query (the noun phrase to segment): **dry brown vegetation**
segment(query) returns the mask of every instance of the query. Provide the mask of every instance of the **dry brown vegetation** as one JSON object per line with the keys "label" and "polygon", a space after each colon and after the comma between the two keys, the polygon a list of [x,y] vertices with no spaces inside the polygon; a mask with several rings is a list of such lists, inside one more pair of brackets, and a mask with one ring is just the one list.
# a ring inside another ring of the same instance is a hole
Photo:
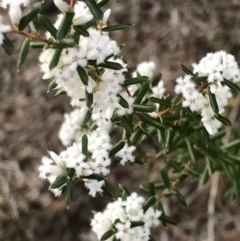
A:
{"label": "dry brown vegetation", "polygon": [[[89,219],[92,210],[101,210],[109,199],[104,201],[99,197],[94,199],[88,196],[86,191],[80,182],[76,185],[73,204],[68,211],[62,198],[54,198],[48,190],[48,184],[38,178],[38,168],[41,157],[47,153],[47,149],[57,152],[63,149],[57,137],[58,131],[63,119],[63,114],[71,110],[67,97],[63,96],[55,98],[53,94],[46,94],[48,82],[42,80],[38,69],[37,50],[29,55],[26,64],[18,74],[15,69],[17,54],[8,58],[1,49],[0,96],[0,240],[5,241],[75,241],[79,240],[92,241],[97,239],[89,231]],[[226,50],[235,55],[239,63],[240,37],[240,0],[187,0],[183,1],[175,0],[112,0],[110,5],[113,11],[110,21],[114,23],[135,23],[134,27],[123,32],[117,32],[111,36],[120,43],[126,43],[123,52],[124,59],[128,61],[130,70],[134,69],[137,63],[147,60],[152,60],[156,62],[158,71],[162,72],[164,82],[171,93],[175,78],[182,74],[178,62],[189,66],[211,51]],[[167,241],[214,241],[209,239],[208,221],[209,217],[208,210],[211,182],[200,188],[194,180],[187,180],[179,187],[186,197],[189,208],[184,208],[174,199],[164,200],[165,207],[169,215],[173,216],[179,222],[179,226],[160,227],[154,230],[156,240]],[[218,188],[216,198],[210,200],[214,203],[215,235],[215,241],[239,241],[240,235],[240,200],[230,201],[223,196],[229,185],[223,176],[211,187]],[[127,185],[130,190],[136,190],[138,183],[143,183],[141,167],[125,169],[114,164],[108,180],[114,188],[120,182]],[[235,120],[234,133],[237,133],[239,120],[238,105],[235,100],[231,117]],[[43,10],[54,17],[55,12],[47,0],[48,6]],[[18,49],[20,45],[20,39],[12,36]],[[158,173],[150,172],[150,178],[155,179]],[[160,160],[154,170],[161,164]]]}

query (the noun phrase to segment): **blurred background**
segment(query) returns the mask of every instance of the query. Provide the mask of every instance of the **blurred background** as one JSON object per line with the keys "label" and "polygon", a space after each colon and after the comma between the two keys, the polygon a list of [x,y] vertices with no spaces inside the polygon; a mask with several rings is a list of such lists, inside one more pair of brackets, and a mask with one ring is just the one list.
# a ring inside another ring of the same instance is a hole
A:
{"label": "blurred background", "polygon": [[[38,65],[38,59],[39,51],[35,50],[30,53],[25,64],[18,74],[16,70],[17,50],[10,58],[0,49],[0,74],[0,241],[7,241],[93,241],[97,238],[90,232],[89,219],[92,215],[91,210],[102,211],[109,199],[93,198],[88,195],[86,190],[81,183],[77,183],[74,194],[74,202],[68,211],[63,198],[55,198],[48,190],[48,183],[38,178],[38,168],[42,156],[47,154],[47,150],[58,152],[64,149],[57,137],[64,113],[71,111],[68,98],[64,96],[54,97],[54,93],[46,93],[49,81],[42,80]],[[126,43],[123,52],[123,57],[128,63],[130,71],[134,70],[137,64],[143,61],[155,61],[157,72],[163,73],[163,79],[169,93],[173,92],[174,80],[182,74],[179,63],[190,67],[192,63],[198,62],[206,53],[221,50],[225,50],[233,54],[239,63],[240,57],[240,0],[187,0],[183,1],[175,0],[111,0],[107,7],[112,9],[110,24],[125,23],[135,23],[131,29],[110,34],[119,43]],[[175,199],[164,200],[164,204],[167,214],[173,217],[179,222],[178,226],[159,227],[153,230],[154,235],[158,241],[240,241],[240,200],[229,201],[225,196],[230,183],[223,177],[218,174],[206,185],[200,188],[196,181],[189,179],[180,184],[180,189],[185,196],[189,207],[184,209]],[[142,168],[137,166],[125,168],[113,164],[108,180],[113,189],[120,183],[124,184],[132,191],[137,190],[138,185],[143,183],[149,178],[153,180],[159,178],[158,170],[143,175]],[[230,117],[234,123],[232,133],[228,132],[229,138],[239,133],[239,99],[237,96],[231,103]],[[54,19],[57,13],[51,0],[46,0],[43,12]],[[18,51],[23,39],[15,36],[11,36]],[[210,225],[213,216],[216,224]],[[161,165],[161,159],[157,165]]]}

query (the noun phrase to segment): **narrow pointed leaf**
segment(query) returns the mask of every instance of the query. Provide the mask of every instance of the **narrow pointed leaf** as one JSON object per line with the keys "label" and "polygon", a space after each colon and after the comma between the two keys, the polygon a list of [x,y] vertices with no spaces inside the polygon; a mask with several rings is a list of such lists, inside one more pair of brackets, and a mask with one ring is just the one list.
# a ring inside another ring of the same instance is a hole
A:
{"label": "narrow pointed leaf", "polygon": [[106,5],[110,0],[102,0],[102,1],[98,3],[98,5],[100,8]]}
{"label": "narrow pointed leaf", "polygon": [[18,27],[20,31],[21,31],[36,17],[40,10],[42,5],[42,2],[38,2],[34,4],[31,11],[29,13],[22,17],[19,23],[19,26]]}
{"label": "narrow pointed leaf", "polygon": [[22,65],[25,61],[27,57],[29,50],[30,45],[30,41],[27,37],[23,42],[23,44],[22,44],[18,59],[17,64],[17,69],[19,70]]}
{"label": "narrow pointed leaf", "polygon": [[59,188],[65,184],[66,184],[68,180],[67,176],[62,176],[58,178],[53,182],[52,186],[51,184],[51,189],[54,189]]}
{"label": "narrow pointed leaf", "polygon": [[192,145],[189,140],[190,139],[185,138],[185,142],[186,142],[189,154],[191,158],[191,160],[195,165],[196,163],[196,159],[194,153],[194,151]]}
{"label": "narrow pointed leaf", "polygon": [[173,106],[172,105],[171,101],[166,100],[157,98],[155,97],[150,97],[149,100],[154,103],[159,103],[157,104],[163,105],[169,107]]}
{"label": "narrow pointed leaf", "polygon": [[127,108],[129,108],[129,105],[127,101],[119,94],[117,96],[119,99],[119,103],[122,107]]}
{"label": "narrow pointed leaf", "polygon": [[162,168],[160,172],[161,172],[162,179],[166,187],[169,188],[171,186],[171,182],[169,178],[167,173],[166,168]]}
{"label": "narrow pointed leaf", "polygon": [[55,94],[55,96],[63,95],[66,94],[66,91],[62,89],[59,89]]}
{"label": "narrow pointed leaf", "polygon": [[102,31],[105,32],[109,32],[113,31],[122,30],[128,28],[132,26],[132,24],[118,24],[116,25],[108,26],[103,28]]}
{"label": "narrow pointed leaf", "polygon": [[139,116],[140,120],[144,121],[143,122],[155,127],[160,130],[164,130],[166,129],[164,125],[160,123],[160,120],[159,119],[155,119],[146,114],[142,113],[141,113],[137,116]]}
{"label": "narrow pointed leaf", "polygon": [[188,75],[195,76],[195,74],[193,74],[193,72],[185,66],[181,64],[180,65],[181,67],[185,74],[186,73]]}
{"label": "narrow pointed leaf", "polygon": [[76,32],[85,37],[89,37],[90,36],[88,31],[83,27],[79,25],[77,26],[75,26],[73,27]]}
{"label": "narrow pointed leaf", "polygon": [[99,6],[96,2],[95,0],[80,0],[84,2],[85,2],[88,7],[93,15],[97,20],[102,20],[103,16],[103,14],[100,7]]}
{"label": "narrow pointed leaf", "polygon": [[132,221],[131,224],[130,228],[132,228],[142,226],[146,223],[142,221]]}
{"label": "narrow pointed leaf", "polygon": [[112,157],[124,147],[125,143],[124,141],[121,141],[115,145],[109,152],[109,157],[111,158]]}
{"label": "narrow pointed leaf", "polygon": [[153,87],[159,85],[157,84],[161,81],[162,75],[161,73],[157,74],[152,80],[152,85]]}
{"label": "narrow pointed leaf", "polygon": [[86,71],[83,67],[79,66],[77,67],[77,71],[81,80],[82,80],[83,84],[87,86],[88,84],[88,75]]}
{"label": "narrow pointed leaf", "polygon": [[195,76],[191,77],[191,80],[197,83],[197,84],[206,83],[208,78],[207,76],[202,76],[200,77]]}
{"label": "narrow pointed leaf", "polygon": [[236,84],[226,79],[223,79],[225,80],[220,83],[223,84],[227,86],[231,89],[239,92],[240,91],[240,87]]}
{"label": "narrow pointed leaf", "polygon": [[4,39],[3,37],[3,42],[2,46],[7,54],[10,55],[14,54],[13,53],[14,46],[12,42],[5,33],[4,35],[3,33]]}
{"label": "narrow pointed leaf", "polygon": [[181,204],[185,206],[186,208],[187,206],[187,205],[186,201],[184,197],[179,191],[178,189],[174,189],[174,190],[176,193],[176,195],[175,195]]}
{"label": "narrow pointed leaf", "polygon": [[159,218],[160,220],[166,223],[169,223],[173,225],[177,225],[178,224],[177,221],[176,221],[170,217],[165,215],[161,215]]}
{"label": "narrow pointed leaf", "polygon": [[105,62],[98,65],[100,67],[106,68],[114,70],[119,70],[123,69],[123,66],[121,64],[109,61],[105,61]]}
{"label": "narrow pointed leaf", "polygon": [[56,38],[59,40],[62,40],[67,34],[72,23],[73,18],[74,16],[74,12],[66,12],[58,29],[56,34]]}
{"label": "narrow pointed leaf", "polygon": [[83,117],[80,124],[81,127],[85,127],[85,126],[88,122],[90,119],[92,114],[90,110],[88,110]]}
{"label": "narrow pointed leaf", "polygon": [[144,132],[140,129],[138,129],[131,137],[131,143],[132,145],[136,145],[138,141],[141,137],[143,133]]}
{"label": "narrow pointed leaf", "polygon": [[38,48],[43,49],[46,44],[46,43],[41,42],[31,41],[30,43],[30,47],[33,48]]}
{"label": "narrow pointed leaf", "polygon": [[57,30],[48,18],[41,14],[38,14],[38,17],[40,22],[49,33],[55,38],[56,38]]}
{"label": "narrow pointed leaf", "polygon": [[217,114],[219,113],[219,109],[216,98],[215,94],[213,94],[210,90],[210,88],[208,88],[208,92],[211,108],[212,106],[213,111]]}
{"label": "narrow pointed leaf", "polygon": [[103,241],[107,240],[108,239],[114,235],[115,234],[114,230],[111,229],[109,230],[103,234],[100,240]]}
{"label": "narrow pointed leaf", "polygon": [[105,180],[105,176],[104,176],[100,174],[94,173],[88,176],[83,176],[80,178],[84,179],[87,179],[101,181]]}
{"label": "narrow pointed leaf", "polygon": [[32,21],[29,23],[29,27],[31,32],[32,33],[37,35],[38,33],[38,31],[35,25],[34,21]]}
{"label": "narrow pointed leaf", "polygon": [[147,105],[133,104],[133,107],[134,111],[142,112],[146,112],[150,113],[155,111],[156,107],[155,109],[155,106]]}
{"label": "narrow pointed leaf", "polygon": [[145,95],[148,91],[150,86],[150,82],[149,81],[145,81],[147,82],[144,82],[139,90],[138,94],[135,99],[135,103],[134,101],[135,104],[140,104],[142,101]]}
{"label": "narrow pointed leaf", "polygon": [[123,84],[120,85],[124,86],[128,86],[130,85],[142,83],[148,80],[148,77],[146,76],[141,76],[137,77],[128,79],[125,80]]}
{"label": "narrow pointed leaf", "polygon": [[149,195],[151,196],[155,196],[156,195],[155,191],[155,187],[153,182],[149,182],[148,185]]}
{"label": "narrow pointed leaf", "polygon": [[54,79],[53,82],[52,80],[48,86],[48,90],[47,93],[48,93],[52,90],[58,86],[55,81]]}
{"label": "narrow pointed leaf", "polygon": [[121,118],[123,127],[127,133],[131,134],[133,132],[133,128],[131,123],[127,117],[128,116],[122,116]]}
{"label": "narrow pointed leaf", "polygon": [[85,90],[86,102],[87,107],[90,109],[92,107],[93,101],[93,93],[88,93],[87,90]]}
{"label": "narrow pointed leaf", "polygon": [[227,126],[231,126],[232,124],[230,120],[226,118],[219,114],[214,116],[216,117],[215,118],[217,119],[225,125]]}
{"label": "narrow pointed leaf", "polygon": [[49,65],[49,69],[51,70],[55,68],[58,64],[59,60],[61,56],[62,50],[63,52],[63,47],[62,45],[58,45],[57,48],[56,48],[52,58]]}
{"label": "narrow pointed leaf", "polygon": [[82,152],[85,156],[86,158],[86,162],[88,159],[88,137],[85,133],[82,137]]}
{"label": "narrow pointed leaf", "polygon": [[66,203],[67,207],[69,207],[72,201],[73,193],[73,186],[74,182],[71,178],[67,183],[66,190]]}
{"label": "narrow pointed leaf", "polygon": [[157,200],[156,197],[157,196],[154,196],[150,197],[143,205],[143,209],[145,213],[148,209],[150,207],[154,204],[155,204]]}

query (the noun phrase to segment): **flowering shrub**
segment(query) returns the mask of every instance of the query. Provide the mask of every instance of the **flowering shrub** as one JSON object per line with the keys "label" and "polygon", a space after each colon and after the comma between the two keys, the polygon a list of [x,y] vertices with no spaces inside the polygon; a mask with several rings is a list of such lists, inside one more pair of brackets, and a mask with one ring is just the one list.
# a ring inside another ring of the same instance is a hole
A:
{"label": "flowering shrub", "polygon": [[[137,155],[145,139],[154,144],[154,158],[164,157],[165,165],[159,172],[159,182],[150,182],[139,187],[145,193],[146,199],[136,193],[130,193],[127,188],[120,184],[121,197],[108,204],[103,212],[95,213],[91,222],[92,228],[99,240],[154,240],[150,233],[150,228],[158,225],[160,221],[165,225],[177,223],[166,215],[161,201],[163,197],[175,196],[183,205],[187,205],[184,197],[177,188],[177,184],[189,175],[199,178],[202,184],[208,181],[215,170],[222,170],[233,183],[228,195],[235,197],[239,192],[239,165],[240,159],[237,155],[240,139],[223,145],[222,138],[225,134],[223,130],[224,125],[230,126],[231,122],[223,115],[233,91],[239,91],[240,70],[233,56],[222,51],[208,54],[197,64],[193,64],[193,72],[182,64],[181,67],[185,75],[176,80],[175,95],[167,95],[160,75],[154,76],[155,66],[154,62],[144,62],[138,65],[131,78],[126,78],[127,64],[121,57],[121,50],[124,46],[109,38],[109,32],[121,30],[130,27],[130,23],[111,26],[107,24],[111,9],[102,12],[101,8],[107,4],[108,0],[90,0],[72,1],[68,4],[62,0],[53,0],[61,12],[54,24],[45,16],[40,13],[42,2],[35,3],[29,12],[23,15],[21,6],[27,7],[31,2],[27,0],[1,0],[1,7],[7,8],[12,22],[11,26],[0,23],[0,42],[6,53],[11,54],[14,47],[7,33],[19,34],[25,37],[19,54],[18,69],[23,65],[31,48],[38,48],[42,50],[39,58],[43,79],[51,79],[47,91],[56,91],[56,95],[67,94],[71,99],[71,105],[76,108],[69,114],[65,114],[65,120],[60,129],[59,137],[66,149],[59,154],[49,151],[49,155],[42,158],[42,164],[39,168],[40,177],[50,182],[50,189],[56,196],[65,195],[67,207],[71,204],[75,182],[81,180],[94,198],[98,193],[114,197],[107,183],[107,177],[110,173],[110,166],[113,161],[118,161],[120,165],[147,165],[144,156]],[[117,142],[113,142],[110,133],[117,129],[122,135]],[[46,31],[45,37],[41,36],[35,24],[36,18]],[[179,173],[175,181],[168,177],[170,172]]]}

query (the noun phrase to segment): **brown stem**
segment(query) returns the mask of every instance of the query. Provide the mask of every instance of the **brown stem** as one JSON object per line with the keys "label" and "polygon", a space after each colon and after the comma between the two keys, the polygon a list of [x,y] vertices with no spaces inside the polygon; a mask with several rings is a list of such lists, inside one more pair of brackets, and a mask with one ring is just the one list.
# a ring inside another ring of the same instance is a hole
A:
{"label": "brown stem", "polygon": [[10,31],[15,34],[21,35],[28,38],[33,40],[42,42],[46,43],[49,42],[45,39],[37,35],[28,33],[21,31],[19,31],[14,29]]}
{"label": "brown stem", "polygon": [[124,87],[124,89],[130,98],[131,96],[132,98],[132,96],[128,88],[126,87]]}
{"label": "brown stem", "polygon": [[184,167],[184,168],[176,180],[172,182],[170,187],[164,190],[159,194],[161,195],[158,195],[158,200],[159,200],[163,197],[164,197],[165,192],[168,191],[172,191],[180,181],[180,177],[185,174],[187,174],[189,169],[191,165],[191,161],[188,161]]}
{"label": "brown stem", "polygon": [[71,0],[70,2],[70,6],[73,10],[76,3],[76,0]]}

